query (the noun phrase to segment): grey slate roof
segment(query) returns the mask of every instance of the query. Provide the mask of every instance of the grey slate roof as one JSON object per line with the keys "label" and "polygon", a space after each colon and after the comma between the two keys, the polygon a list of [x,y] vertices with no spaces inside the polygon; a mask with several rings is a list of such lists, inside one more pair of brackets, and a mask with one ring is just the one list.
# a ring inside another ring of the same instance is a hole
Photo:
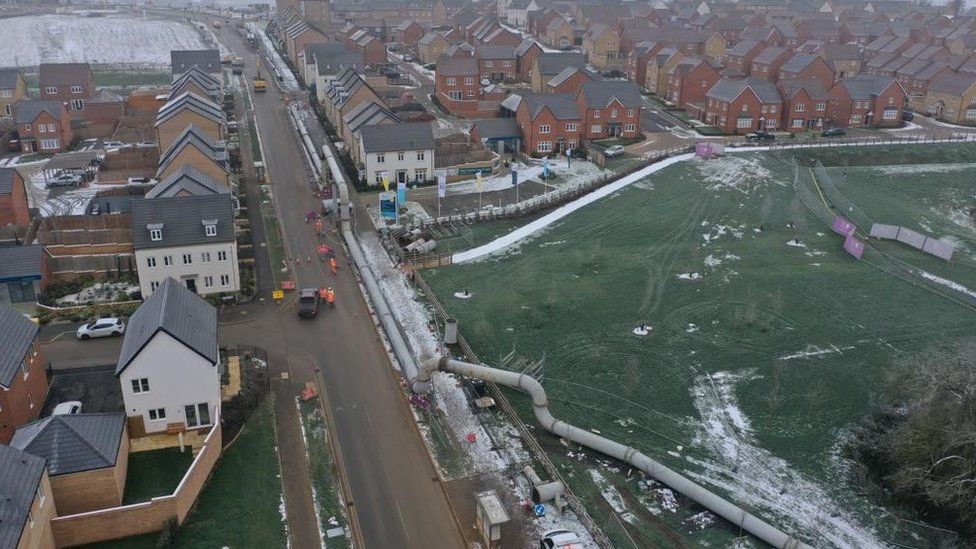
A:
{"label": "grey slate roof", "polygon": [[218,124],[224,124],[226,119],[220,106],[206,98],[200,96],[193,92],[185,92],[170,99],[161,107],[157,113],[155,124],[156,128],[184,110],[190,110],[197,113],[201,116]]}
{"label": "grey slate roof", "polygon": [[752,51],[757,46],[761,44],[760,40],[748,39],[739,41],[736,45],[730,48],[726,52],[727,55],[742,56],[746,55]]}
{"label": "grey slate roof", "polygon": [[39,87],[43,88],[47,86],[86,85],[93,81],[93,76],[90,66],[86,63],[42,63],[39,67]]}
{"label": "grey slate roof", "polygon": [[881,93],[891,85],[897,82],[892,77],[880,76],[861,75],[856,77],[847,79],[842,79],[839,83],[845,88],[853,100],[861,100],[872,99]]}
{"label": "grey slate roof", "polygon": [[5,195],[12,194],[13,191],[14,177],[17,173],[15,168],[0,168],[0,194]]}
{"label": "grey slate roof", "polygon": [[706,97],[715,99],[725,102],[730,102],[740,95],[744,91],[750,87],[762,103],[774,103],[781,102],[781,98],[778,90],[767,80],[751,77],[740,80],[725,77],[721,79],[707,92]]}
{"label": "grey slate roof", "polygon": [[230,189],[225,185],[215,180],[188,164],[183,166],[167,178],[157,184],[145,194],[145,198],[163,198],[190,195],[194,196],[218,194],[231,194]]}
{"label": "grey slate roof", "polygon": [[581,114],[572,94],[564,93],[557,93],[553,94],[527,94],[523,96],[523,100],[529,113],[530,120],[534,120],[542,110],[548,108],[555,118],[561,120],[577,120],[581,118]]}
{"label": "grey slate roof", "polygon": [[524,55],[535,46],[541,48],[534,39],[528,38],[525,39],[516,47],[515,52],[516,57],[520,57]]}
{"label": "grey slate roof", "polygon": [[50,416],[19,427],[10,443],[11,446],[47,460],[48,473],[52,476],[81,472],[115,466],[118,456],[118,452],[126,421],[124,412],[117,413],[99,413]]}
{"label": "grey slate roof", "polygon": [[476,58],[481,59],[515,59],[515,50],[514,46],[506,45],[480,44],[476,51]]}
{"label": "grey slate roof", "polygon": [[515,118],[495,118],[474,121],[474,125],[477,129],[479,137],[483,139],[497,139],[518,138],[522,135],[521,130]]}
{"label": "grey slate roof", "polygon": [[[232,195],[226,193],[197,196],[135,199],[131,201],[131,212],[133,232],[133,245],[135,250],[162,248],[220,242],[233,242],[235,238]],[[150,241],[148,226],[162,224],[163,237],[161,241]],[[217,235],[209,237],[205,235],[204,220],[217,220]]]}
{"label": "grey slate roof", "polygon": [[586,65],[583,53],[567,52],[563,53],[549,52],[543,52],[536,58],[536,62],[539,68],[540,74],[546,76],[559,74],[562,70],[568,66],[573,66],[582,67]]}
{"label": "grey slate roof", "polygon": [[791,99],[801,91],[805,91],[814,100],[825,100],[828,92],[820,80],[813,78],[809,79],[791,79],[781,80],[778,84],[783,93],[784,99]]}
{"label": "grey slate roof", "polygon": [[769,47],[762,50],[757,56],[753,58],[753,63],[765,64],[769,64],[773,62],[789,50],[778,47]]}
{"label": "grey slate roof", "polygon": [[33,122],[41,112],[47,112],[56,119],[59,119],[63,107],[59,101],[53,100],[24,100],[17,102],[14,106],[16,124],[28,124]]}
{"label": "grey slate roof", "polygon": [[16,68],[2,68],[0,71],[0,89],[12,89],[16,87],[18,76],[20,73],[20,69]]}
{"label": "grey slate roof", "polygon": [[450,58],[442,57],[437,60],[436,71],[436,75],[455,76],[474,76],[479,75],[479,72],[477,60],[473,58]]}
{"label": "grey slate roof", "polygon": [[506,109],[512,112],[516,112],[522,99],[521,95],[514,93],[510,93],[500,104],[501,109]]}
{"label": "grey slate roof", "polygon": [[396,124],[401,123],[401,119],[383,105],[372,100],[365,100],[343,116],[343,120],[349,131],[354,134],[361,128],[366,126],[383,124],[389,122]]}
{"label": "grey slate roof", "polygon": [[43,247],[39,245],[6,245],[0,247],[0,282],[29,278],[35,278],[39,279],[41,275]]}
{"label": "grey slate roof", "polygon": [[220,149],[215,142],[212,141],[207,134],[191,123],[183,131],[172,143],[169,147],[160,157],[158,164],[157,173],[162,173],[178,158],[179,154],[185,147],[192,146],[196,147],[205,155],[224,167],[223,163],[225,159],[226,152]]}
{"label": "grey slate roof", "polygon": [[609,105],[612,100],[617,99],[625,108],[641,108],[642,100],[638,86],[634,82],[612,81],[590,81],[583,84],[579,92],[584,97],[586,108],[603,108]]}
{"label": "grey slate roof", "polygon": [[780,66],[780,71],[789,72],[799,72],[815,61],[819,57],[813,54],[801,53],[796,53]]}
{"label": "grey slate roof", "polygon": [[364,126],[360,131],[360,137],[365,153],[378,152],[428,150],[434,149],[434,137],[430,122],[417,122],[392,125],[378,125]]}
{"label": "grey slate roof", "polygon": [[43,477],[45,460],[5,445],[0,445],[0,547],[11,548],[18,546],[38,487]]}
{"label": "grey slate roof", "polygon": [[976,82],[976,76],[969,74],[957,74],[949,72],[945,72],[935,77],[929,85],[928,90],[938,92],[948,93],[956,95],[961,95]]}
{"label": "grey slate roof", "polygon": [[[199,354],[209,362],[218,363],[217,317],[215,308],[202,298],[195,294],[171,277],[167,277],[153,293],[136,311],[129,320],[116,370],[116,377],[122,372],[159,331],[163,331]],[[190,200],[185,198],[155,200]]]}
{"label": "grey slate roof", "polygon": [[195,65],[205,72],[215,73],[221,71],[220,60],[220,55],[218,49],[209,49],[205,50],[171,50],[171,65],[172,75],[181,74],[190,68]]}
{"label": "grey slate roof", "polygon": [[4,334],[0,339],[0,385],[8,388],[12,386],[13,381],[39,330],[38,325],[25,317],[20,312],[5,304],[0,304],[0,334]]}

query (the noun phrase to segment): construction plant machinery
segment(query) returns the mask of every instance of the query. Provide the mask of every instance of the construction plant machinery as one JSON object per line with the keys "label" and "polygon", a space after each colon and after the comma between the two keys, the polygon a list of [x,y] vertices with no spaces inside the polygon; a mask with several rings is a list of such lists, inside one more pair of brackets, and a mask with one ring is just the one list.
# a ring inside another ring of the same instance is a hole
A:
{"label": "construction plant machinery", "polygon": [[256,63],[256,72],[252,79],[252,88],[253,92],[257,93],[261,93],[266,92],[267,85],[267,81],[263,78],[261,70],[261,62],[259,57]]}

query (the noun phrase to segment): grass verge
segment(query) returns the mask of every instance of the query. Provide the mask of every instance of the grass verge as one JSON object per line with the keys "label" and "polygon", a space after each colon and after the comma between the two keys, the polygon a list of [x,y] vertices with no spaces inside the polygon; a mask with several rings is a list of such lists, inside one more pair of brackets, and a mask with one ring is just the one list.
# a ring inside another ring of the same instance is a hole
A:
{"label": "grass verge", "polygon": [[180,452],[179,448],[167,448],[159,450],[132,453],[129,458],[123,504],[129,504],[147,501],[152,498],[172,494],[192,462],[193,456],[189,448],[184,452]]}
{"label": "grass verge", "polygon": [[[327,429],[318,400],[298,403],[309,464],[315,508],[323,532],[335,528],[344,528],[348,529],[340,494],[340,487],[335,474],[336,466],[330,452]],[[330,549],[343,549],[351,546],[348,536],[338,536],[325,541]]]}

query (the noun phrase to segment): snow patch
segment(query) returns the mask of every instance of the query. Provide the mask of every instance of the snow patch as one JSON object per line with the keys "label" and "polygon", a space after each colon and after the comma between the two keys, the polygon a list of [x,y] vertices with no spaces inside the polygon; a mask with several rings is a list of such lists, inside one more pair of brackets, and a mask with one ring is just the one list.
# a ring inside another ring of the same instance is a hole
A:
{"label": "snow patch", "polygon": [[677,278],[683,280],[698,280],[702,278],[699,272],[693,272],[691,273],[683,273],[675,275]]}
{"label": "snow patch", "polygon": [[629,509],[626,505],[621,494],[615,486],[599,471],[595,469],[589,469],[588,472],[592,480],[600,492],[602,497],[621,518],[629,523],[633,524],[637,522],[637,518]]}
{"label": "snow patch", "polygon": [[742,192],[748,192],[757,184],[763,181],[768,181],[772,179],[772,173],[761,164],[759,157],[736,157],[728,156],[717,159],[711,159],[699,162],[697,166],[704,182],[709,190],[736,190]]}
{"label": "snow patch", "polygon": [[948,173],[971,170],[975,169],[973,164],[949,163],[936,163],[932,164],[893,165],[877,166],[871,168],[885,175],[911,175],[931,173]]}
{"label": "snow patch", "polygon": [[971,297],[976,298],[976,292],[961,284],[924,271],[919,271],[920,276],[931,281]]}
{"label": "snow patch", "polygon": [[779,360],[791,360],[801,358],[809,358],[818,357],[830,354],[843,354],[844,351],[851,350],[856,347],[852,345],[850,346],[838,347],[835,345],[831,345],[827,347],[822,347],[812,344],[808,344],[804,350],[779,357]]}

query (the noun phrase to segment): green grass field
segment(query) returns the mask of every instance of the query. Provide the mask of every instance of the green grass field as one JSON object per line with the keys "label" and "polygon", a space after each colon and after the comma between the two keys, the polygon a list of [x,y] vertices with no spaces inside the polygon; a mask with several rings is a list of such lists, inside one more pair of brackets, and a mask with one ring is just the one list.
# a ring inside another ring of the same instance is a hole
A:
{"label": "green grass field", "polygon": [[168,448],[160,450],[132,453],[129,458],[128,469],[123,503],[128,504],[147,501],[154,497],[172,494],[193,461],[193,455],[189,448],[185,452],[181,453],[178,448]]}
{"label": "green grass field", "polygon": [[[634,446],[821,547],[873,547],[892,541],[919,543],[911,533],[936,543],[935,535],[923,527],[912,527],[865,499],[847,481],[842,449],[851,427],[870,411],[886,372],[897,359],[972,333],[974,309],[849,257],[841,248],[842,240],[809,211],[793,190],[794,169],[787,159],[756,153],[678,164],[575,213],[500,258],[428,271],[424,275],[481,357],[489,363],[511,351],[546,360],[544,383],[558,417]],[[801,162],[822,158],[838,189],[883,223],[899,224],[953,238],[960,250],[950,265],[889,243],[878,244],[888,254],[973,289],[976,285],[972,264],[976,232],[957,212],[973,199],[975,171],[968,168],[879,170],[873,165],[973,161],[976,150],[971,146],[865,148],[802,152]],[[702,509],[684,505],[672,512],[667,493],[616,473],[589,456],[582,460],[554,442],[547,444],[583,494],[607,494],[590,472],[596,470],[625,494],[632,512],[643,516],[632,526],[607,528],[619,547],[635,546],[630,537],[645,532],[647,541],[668,533],[702,544],[727,545],[738,533],[722,522],[703,527],[691,517]],[[526,398],[514,398],[526,421],[533,417]],[[638,336],[631,332],[642,321],[654,327],[649,336]],[[452,293],[469,287],[475,298],[456,301]]]}
{"label": "green grass field", "polygon": [[[334,472],[336,467],[331,455],[326,426],[318,399],[300,403],[299,407],[308,456],[309,467],[314,493],[316,510],[323,532],[335,528],[347,528],[347,522],[342,507],[339,484]],[[325,541],[330,549],[341,549],[350,547],[349,538],[342,536],[338,536]]]}

